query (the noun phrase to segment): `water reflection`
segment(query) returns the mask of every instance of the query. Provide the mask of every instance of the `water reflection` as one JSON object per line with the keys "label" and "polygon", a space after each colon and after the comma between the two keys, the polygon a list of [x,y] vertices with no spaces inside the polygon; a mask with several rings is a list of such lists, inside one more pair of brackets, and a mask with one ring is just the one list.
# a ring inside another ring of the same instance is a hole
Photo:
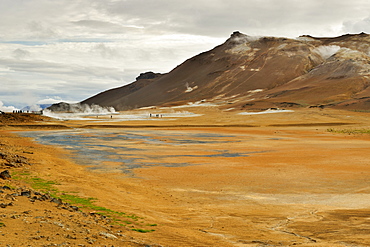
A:
{"label": "water reflection", "polygon": [[[72,157],[78,164],[87,165],[89,169],[102,171],[119,170],[134,177],[134,169],[156,166],[173,167],[179,167],[204,164],[204,158],[229,158],[246,157],[257,152],[234,151],[231,147],[236,144],[241,144],[244,140],[232,135],[220,134],[216,133],[182,132],[171,130],[92,130],[80,129],[82,130],[52,131],[38,131],[22,132],[21,135],[34,138],[38,142],[48,145],[56,145],[71,151]],[[106,164],[114,162],[114,168],[110,165]],[[223,147],[221,150],[217,147]],[[195,159],[199,157],[199,161]]]}

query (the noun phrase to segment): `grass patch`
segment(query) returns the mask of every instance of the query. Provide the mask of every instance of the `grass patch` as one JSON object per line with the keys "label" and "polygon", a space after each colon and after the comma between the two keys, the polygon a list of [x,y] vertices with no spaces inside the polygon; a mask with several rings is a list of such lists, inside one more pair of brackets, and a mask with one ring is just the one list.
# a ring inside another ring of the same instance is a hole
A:
{"label": "grass patch", "polygon": [[370,111],[370,110],[364,110],[358,109],[356,110],[352,110],[350,111],[357,112],[362,112],[369,113]]}
{"label": "grass patch", "polygon": [[327,129],[328,132],[335,133],[346,134],[350,135],[353,134],[351,135],[362,134],[370,134],[370,129],[339,129],[329,128],[331,129]]}
{"label": "grass patch", "polygon": [[94,198],[84,198],[74,195],[63,193],[62,194],[58,194],[57,197],[61,199],[61,200],[71,204],[76,204],[81,205],[87,208],[94,206],[93,203],[94,202],[98,199]]}
{"label": "grass patch", "polygon": [[13,175],[26,176],[28,176],[32,174],[28,171],[22,171],[20,172],[13,172]]}
{"label": "grass patch", "polygon": [[157,226],[157,224],[147,224],[147,226]]}
{"label": "grass patch", "polygon": [[5,223],[1,222],[0,223],[0,227],[5,227],[6,226]]}
{"label": "grass patch", "polygon": [[127,227],[129,225],[133,225],[131,230],[144,233],[151,232],[155,230],[150,230],[138,228],[139,227],[152,226],[156,226],[156,224],[145,224],[143,221],[139,222],[139,219],[144,219],[134,214],[129,214],[122,212],[112,210],[95,204],[98,200],[92,197],[87,198],[72,194],[78,192],[66,192],[58,190],[55,186],[59,184],[58,182],[46,180],[38,177],[33,176],[27,171],[25,172],[20,172],[14,173],[13,179],[22,180],[29,184],[33,189],[37,191],[41,191],[45,193],[49,193],[52,197],[60,199],[64,202],[66,202],[79,207],[83,209],[91,211],[96,211],[93,213],[105,216],[111,219],[113,223],[118,225]]}
{"label": "grass patch", "polygon": [[156,231],[152,229],[150,230],[142,229],[134,228],[130,230],[142,233],[146,233]]}
{"label": "grass patch", "polygon": [[29,180],[30,183],[32,188],[36,190],[39,190],[45,192],[53,193],[57,193],[59,191],[53,186],[59,184],[53,181],[49,181],[41,178],[35,177],[30,177]]}
{"label": "grass patch", "polygon": [[41,178],[31,176],[31,173],[28,171],[22,171],[18,172],[13,172],[12,174],[12,178],[16,180],[22,180],[29,184],[33,189],[38,191],[47,192],[53,195],[54,194],[58,191],[58,190],[53,186],[58,184],[57,182],[53,181],[46,180]]}

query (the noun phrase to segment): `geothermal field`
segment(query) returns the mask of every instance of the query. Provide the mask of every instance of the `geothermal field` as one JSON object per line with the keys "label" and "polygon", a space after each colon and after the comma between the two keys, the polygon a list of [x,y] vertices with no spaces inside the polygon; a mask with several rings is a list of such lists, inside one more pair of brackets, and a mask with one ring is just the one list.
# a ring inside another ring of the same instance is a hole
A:
{"label": "geothermal field", "polygon": [[[256,112],[221,110],[211,105],[157,108],[152,107],[106,115],[40,117],[35,119],[22,120],[15,115],[13,119],[1,122],[1,137],[2,169],[10,171],[11,179],[1,179],[2,192],[0,196],[2,201],[1,234],[5,237],[0,240],[1,245],[22,246],[249,246],[370,246],[370,220],[370,156],[369,113],[329,109],[271,110]],[[50,198],[41,201],[42,196]]]}

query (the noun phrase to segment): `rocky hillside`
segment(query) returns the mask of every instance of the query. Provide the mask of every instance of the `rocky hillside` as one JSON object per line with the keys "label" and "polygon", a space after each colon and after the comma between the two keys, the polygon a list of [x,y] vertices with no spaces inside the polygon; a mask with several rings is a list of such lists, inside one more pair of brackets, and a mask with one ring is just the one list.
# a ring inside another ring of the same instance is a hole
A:
{"label": "rocky hillside", "polygon": [[225,108],[246,109],[261,109],[275,107],[331,107],[353,109],[369,109],[370,105],[370,36],[364,33],[353,35],[345,35],[333,38],[317,38],[309,36],[302,36],[296,39],[269,37],[252,37],[235,31],[226,42],[209,51],[200,54],[187,60],[167,74],[155,74],[151,72],[145,76],[139,76],[135,82],[125,86],[100,93],[82,102],[88,104],[97,104],[103,106],[112,106],[117,110],[123,110],[156,105],[179,105],[191,102],[212,102]]}

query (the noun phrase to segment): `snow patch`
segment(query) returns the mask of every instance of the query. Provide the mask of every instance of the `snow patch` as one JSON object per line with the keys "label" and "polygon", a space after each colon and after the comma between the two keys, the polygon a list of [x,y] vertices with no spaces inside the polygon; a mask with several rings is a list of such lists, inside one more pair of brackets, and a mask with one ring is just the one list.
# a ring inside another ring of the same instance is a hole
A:
{"label": "snow patch", "polygon": [[332,45],[328,46],[319,46],[312,51],[318,54],[324,59],[326,60],[327,59],[336,53],[341,49],[341,47],[336,45]]}
{"label": "snow patch", "polygon": [[229,52],[236,54],[241,53],[245,53],[251,51],[251,47],[247,44],[249,43],[245,43],[245,44],[238,45],[235,47],[227,51],[231,51]]}
{"label": "snow patch", "polygon": [[[202,107],[209,106],[216,106],[216,104],[211,103],[205,101],[207,100],[199,100],[201,101],[194,102],[190,102],[185,105],[173,106],[169,108],[182,108],[195,107],[199,107],[204,106]],[[165,108],[159,108],[162,109],[167,109]]]}
{"label": "snow patch", "polygon": [[151,109],[155,109],[157,107],[155,106],[146,106],[148,107],[144,107],[138,108],[141,110]]}
{"label": "snow patch", "polygon": [[253,90],[249,90],[248,93],[256,93],[264,91],[263,89],[257,89]]}
{"label": "snow patch", "polygon": [[308,42],[315,41],[315,39],[307,36],[300,36],[302,37],[297,37],[296,40],[301,41]]}
{"label": "snow patch", "polygon": [[287,44],[284,43],[284,44],[279,45],[277,48],[278,50],[283,49],[288,46],[287,45]]}
{"label": "snow patch", "polygon": [[188,88],[185,90],[185,93],[187,93],[191,92],[196,89],[198,88],[198,86],[190,87],[189,85],[185,86]]}
{"label": "snow patch", "polygon": [[256,115],[263,114],[278,113],[291,112],[295,112],[292,110],[276,109],[270,109],[260,112],[242,112],[237,114],[240,115]]}

